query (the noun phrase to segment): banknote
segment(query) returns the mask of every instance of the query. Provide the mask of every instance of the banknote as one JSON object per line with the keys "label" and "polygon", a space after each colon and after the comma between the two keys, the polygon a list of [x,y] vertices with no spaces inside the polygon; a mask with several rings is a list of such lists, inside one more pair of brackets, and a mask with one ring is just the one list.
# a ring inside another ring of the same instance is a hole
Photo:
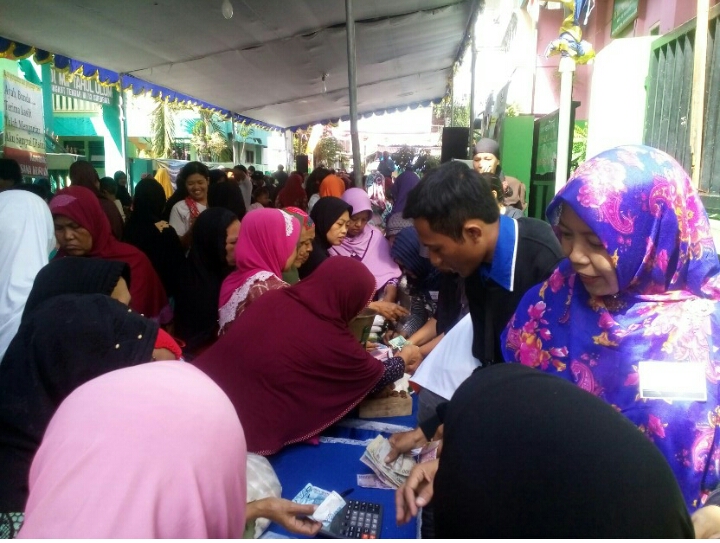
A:
{"label": "banknote", "polygon": [[335,516],[346,504],[346,503],[338,493],[325,490],[308,483],[291,501],[302,504],[310,504],[318,506],[310,518],[317,521],[322,522],[325,529],[329,526]]}
{"label": "banknote", "polygon": [[403,484],[409,475],[416,462],[411,456],[403,454],[389,464],[385,463],[385,459],[391,450],[391,446],[388,440],[379,434],[368,446],[364,452],[360,460],[372,470],[383,483],[393,488],[397,488]]}
{"label": "banknote", "polygon": [[293,499],[292,501],[297,503],[304,504],[320,505],[330,493],[330,492],[308,483]]}
{"label": "banknote", "polygon": [[389,489],[393,490],[393,487],[388,485],[381,480],[377,475],[373,474],[357,474],[357,486],[364,488]]}
{"label": "banknote", "polygon": [[329,525],[337,514],[346,504],[345,500],[336,492],[332,491],[321,503],[310,518],[326,525]]}

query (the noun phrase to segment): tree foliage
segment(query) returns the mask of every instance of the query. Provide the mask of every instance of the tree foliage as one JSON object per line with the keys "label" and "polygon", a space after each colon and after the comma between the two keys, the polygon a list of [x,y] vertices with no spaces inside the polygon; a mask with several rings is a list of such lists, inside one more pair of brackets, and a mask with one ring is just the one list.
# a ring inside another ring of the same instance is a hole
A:
{"label": "tree foliage", "polygon": [[396,166],[400,167],[400,171],[404,171],[407,165],[412,165],[414,161],[417,154],[417,150],[415,147],[411,147],[407,145],[403,145],[402,147],[392,154],[392,158]]}
{"label": "tree foliage", "polygon": [[221,123],[216,119],[212,112],[205,110],[197,110],[197,114],[201,117],[197,120],[189,122],[189,127],[191,145],[196,149],[199,161],[228,161],[232,159],[232,154],[229,143],[229,139],[223,128]]}
{"label": "tree foliage", "polygon": [[456,102],[452,104],[448,101],[444,101],[439,104],[433,106],[433,114],[436,118],[445,120],[444,121],[443,125],[447,127],[470,127],[470,116],[469,105]]}
{"label": "tree foliage", "polygon": [[177,104],[171,103],[166,100],[159,100],[152,113],[151,124],[151,130],[152,134],[151,139],[152,154],[154,158],[170,158],[172,155],[175,137],[175,114],[180,108]]}
{"label": "tree foliage", "polygon": [[336,164],[342,157],[344,150],[340,142],[335,137],[329,136],[323,136],[318,142],[314,151],[314,164],[320,165],[323,164],[328,167],[334,167]]}

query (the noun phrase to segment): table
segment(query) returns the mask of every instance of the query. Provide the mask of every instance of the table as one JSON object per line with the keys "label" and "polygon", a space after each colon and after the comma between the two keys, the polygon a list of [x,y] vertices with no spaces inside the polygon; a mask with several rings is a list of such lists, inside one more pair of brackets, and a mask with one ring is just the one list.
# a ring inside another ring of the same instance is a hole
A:
{"label": "table", "polygon": [[[419,527],[416,519],[403,526],[395,526],[395,492],[391,490],[370,489],[357,486],[356,474],[373,473],[359,460],[369,442],[380,433],[388,438],[392,433],[415,428],[417,418],[417,395],[413,399],[413,414],[408,416],[377,419],[358,419],[356,410],[334,425],[322,432],[319,445],[300,444],[287,447],[268,459],[275,470],[282,485],[282,498],[292,499],[308,482],[325,489],[340,492],[350,489],[355,489],[347,498],[379,503],[383,504],[383,515],[381,538],[410,539],[419,537]],[[298,537],[272,522],[264,537]]]}

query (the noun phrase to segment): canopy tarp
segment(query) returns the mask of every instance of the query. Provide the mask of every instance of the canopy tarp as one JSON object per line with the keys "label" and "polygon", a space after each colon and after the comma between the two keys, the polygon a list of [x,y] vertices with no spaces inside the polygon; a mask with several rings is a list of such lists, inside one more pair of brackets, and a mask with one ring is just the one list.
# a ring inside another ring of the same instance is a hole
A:
{"label": "canopy tarp", "polygon": [[[231,20],[223,19],[220,0],[124,0],[120,2],[99,2],[92,0],[4,0],[0,11],[0,49],[9,57],[24,58],[34,53],[38,61],[51,61],[62,69],[138,92],[151,92],[156,96],[192,103],[244,121],[258,120],[269,127],[304,127],[319,121],[330,122],[348,118],[349,108],[344,1],[338,0],[231,0],[235,12]],[[363,115],[428,104],[446,95],[454,68],[466,43],[472,18],[485,0],[355,0],[357,59],[358,112]]]}

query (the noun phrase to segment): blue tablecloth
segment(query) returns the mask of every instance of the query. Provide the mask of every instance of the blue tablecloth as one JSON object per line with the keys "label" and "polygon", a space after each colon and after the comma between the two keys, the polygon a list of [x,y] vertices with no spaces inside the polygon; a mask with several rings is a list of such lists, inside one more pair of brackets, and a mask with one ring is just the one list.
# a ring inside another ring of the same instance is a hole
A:
{"label": "blue tablecloth", "polygon": [[[409,416],[377,419],[359,419],[356,412],[352,412],[345,418],[323,432],[318,446],[303,444],[291,446],[268,458],[276,472],[282,485],[282,497],[292,499],[308,482],[327,490],[343,491],[355,489],[347,498],[381,503],[383,507],[381,538],[416,538],[419,532],[416,519],[405,525],[398,527],[395,521],[395,492],[391,490],[370,489],[358,487],[356,475],[373,472],[360,461],[366,445],[380,433],[386,437],[396,432],[415,428],[417,415],[417,396],[413,400],[413,414]],[[295,537],[273,522],[268,531],[270,537],[276,536]]]}

